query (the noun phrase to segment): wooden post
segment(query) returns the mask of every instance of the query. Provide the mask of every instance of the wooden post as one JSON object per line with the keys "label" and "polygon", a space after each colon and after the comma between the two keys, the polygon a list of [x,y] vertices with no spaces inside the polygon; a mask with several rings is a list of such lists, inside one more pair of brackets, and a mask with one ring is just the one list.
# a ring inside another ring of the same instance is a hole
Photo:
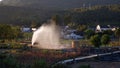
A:
{"label": "wooden post", "polygon": [[72,48],[75,48],[75,43],[76,42],[72,41]]}

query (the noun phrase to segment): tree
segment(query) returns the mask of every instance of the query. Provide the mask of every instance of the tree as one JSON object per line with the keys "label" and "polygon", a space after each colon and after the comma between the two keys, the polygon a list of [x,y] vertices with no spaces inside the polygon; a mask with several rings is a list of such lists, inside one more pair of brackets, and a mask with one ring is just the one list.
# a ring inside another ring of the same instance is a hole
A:
{"label": "tree", "polygon": [[75,27],[79,25],[75,25],[77,24],[74,22],[69,22],[68,26],[73,29],[77,28]]}
{"label": "tree", "polygon": [[71,22],[72,18],[70,14],[66,14],[64,17],[64,25],[67,25]]}
{"label": "tree", "polygon": [[83,24],[75,26],[77,27],[76,30],[78,31],[82,31],[82,33],[85,29],[86,31],[87,26]]}
{"label": "tree", "polygon": [[113,31],[111,30],[106,30],[102,32],[104,33],[103,34],[113,35]]}
{"label": "tree", "polygon": [[55,15],[51,17],[53,18],[52,19],[55,23],[55,24],[59,25],[58,24],[60,25],[60,20],[61,20],[59,15]]}
{"label": "tree", "polygon": [[19,27],[9,26],[11,25],[0,25],[0,39],[5,40],[11,40],[17,38],[18,38],[18,37],[21,32]]}
{"label": "tree", "polygon": [[101,43],[104,45],[108,44],[110,41],[110,39],[109,35],[105,34],[104,34],[101,39]]}
{"label": "tree", "polygon": [[13,34],[12,32],[13,36],[12,34],[13,38],[14,39],[23,37],[23,33],[20,28],[21,27],[15,26],[11,26],[12,30]]}
{"label": "tree", "polygon": [[31,27],[34,28],[37,26],[37,22],[36,24],[33,20],[31,23]]}
{"label": "tree", "polygon": [[7,25],[0,25],[0,38],[3,39],[11,39],[13,35],[12,36],[13,32],[11,26]]}
{"label": "tree", "polygon": [[119,38],[120,41],[120,28],[119,28],[115,30],[115,36]]}
{"label": "tree", "polygon": [[85,37],[86,39],[90,39],[90,37],[94,35],[95,32],[92,30],[88,29],[86,30],[85,31]]}
{"label": "tree", "polygon": [[91,44],[92,44],[96,47],[100,47],[101,44],[100,39],[101,39],[99,35],[93,35],[95,36],[91,36],[90,40]]}

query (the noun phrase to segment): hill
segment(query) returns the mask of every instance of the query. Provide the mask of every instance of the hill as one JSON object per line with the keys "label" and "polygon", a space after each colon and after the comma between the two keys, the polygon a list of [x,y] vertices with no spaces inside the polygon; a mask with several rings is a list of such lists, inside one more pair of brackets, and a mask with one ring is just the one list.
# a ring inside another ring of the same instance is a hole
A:
{"label": "hill", "polygon": [[32,23],[30,22],[42,23],[51,17],[51,15],[54,15],[52,14],[56,12],[52,10],[49,10],[45,9],[47,10],[32,8],[19,7],[11,6],[0,6],[0,23],[12,24],[23,25],[28,25],[28,26]]}
{"label": "hill", "polygon": [[3,5],[14,6],[15,6],[30,7],[46,9],[69,9],[74,8],[85,7],[99,5],[105,5],[116,4],[120,4],[120,1],[118,0],[3,0],[1,4]]}
{"label": "hill", "polygon": [[120,27],[120,22],[119,24],[120,20],[119,18],[120,16],[120,5],[109,5],[105,6],[96,6],[87,8],[83,8],[75,9],[72,11],[74,13],[73,17],[75,17],[73,18],[77,20],[75,21],[86,23],[90,25],[93,24],[91,25],[95,24],[94,25],[100,24],[105,25],[111,24],[112,25],[119,25]]}
{"label": "hill", "polygon": [[[92,24],[96,25],[97,24],[102,24],[106,25],[107,24],[120,25],[120,18],[119,20],[120,14],[120,5],[108,5],[106,6],[98,6],[77,8],[72,9],[68,10],[59,10],[53,9],[55,10],[51,9],[33,8],[13,6],[0,6],[0,23],[12,24],[17,25],[25,25],[29,26],[33,23],[35,23],[39,25],[40,25],[46,21],[47,20],[56,15],[60,16],[61,20],[59,23],[60,25],[65,24],[66,24],[66,25],[71,23],[71,22],[75,23],[86,24],[90,25]],[[70,21],[66,23],[65,21],[64,21],[66,15],[67,16],[72,17],[68,19]]]}
{"label": "hill", "polygon": [[[120,14],[120,5],[109,5],[105,6],[97,6],[82,8],[76,8],[69,10],[63,12],[58,14],[59,18],[60,16],[61,18],[64,22],[65,25],[73,25],[78,24],[76,25],[80,24],[93,25],[99,25],[97,24],[104,25],[119,25],[120,27],[120,18],[119,20]],[[59,24],[61,24],[60,22]]]}

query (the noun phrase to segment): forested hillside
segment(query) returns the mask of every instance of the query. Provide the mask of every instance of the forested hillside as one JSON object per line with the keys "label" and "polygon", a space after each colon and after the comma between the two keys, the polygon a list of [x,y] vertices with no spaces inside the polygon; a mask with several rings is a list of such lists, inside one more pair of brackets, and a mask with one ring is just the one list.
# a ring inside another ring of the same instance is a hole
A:
{"label": "forested hillside", "polygon": [[84,7],[80,8],[76,8],[68,10],[52,10],[32,8],[19,7],[7,6],[0,6],[0,23],[14,24],[17,25],[25,25],[30,26],[32,22],[33,23],[37,24],[39,25],[43,23],[49,19],[53,18],[57,20],[56,22],[60,25],[64,25],[79,24],[85,24],[89,25],[94,24],[94,25],[101,24],[106,25],[110,24],[115,25],[120,25],[120,18],[119,20],[120,14],[120,5],[110,5],[106,6],[97,6],[82,8]]}
{"label": "forested hillside", "polygon": [[33,8],[25,8],[21,7],[7,6],[0,6],[0,23],[2,23],[6,24],[4,23],[8,24],[23,25],[27,25],[28,26],[32,23],[30,22],[41,23],[42,23],[46,20],[51,17],[52,14],[53,16],[54,11],[50,10],[37,9]]}
{"label": "forested hillside", "polygon": [[92,24],[96,25],[99,24],[106,25],[110,24],[111,25],[120,25],[120,17],[119,19],[120,15],[120,5],[110,5],[106,6],[97,6],[85,8],[77,8],[63,12],[63,16],[62,17],[61,13],[57,15],[60,16],[61,16],[61,17],[64,22],[64,24],[65,24],[67,25],[72,23],[81,24],[79,23],[83,24],[94,25]]}
{"label": "forested hillside", "polygon": [[2,3],[3,5],[14,6],[30,7],[35,8],[39,8],[54,9],[69,9],[74,8],[85,7],[99,5],[109,5],[116,4],[120,4],[120,0],[3,0]]}
{"label": "forested hillside", "polygon": [[73,12],[74,13],[76,14],[73,14],[74,19],[78,22],[81,22],[89,24],[90,23],[91,24],[95,24],[93,23],[98,24],[112,24],[116,25],[120,23],[120,17],[119,19],[120,15],[120,5],[114,5],[110,6],[111,5],[107,6],[97,6],[86,8],[74,9]]}

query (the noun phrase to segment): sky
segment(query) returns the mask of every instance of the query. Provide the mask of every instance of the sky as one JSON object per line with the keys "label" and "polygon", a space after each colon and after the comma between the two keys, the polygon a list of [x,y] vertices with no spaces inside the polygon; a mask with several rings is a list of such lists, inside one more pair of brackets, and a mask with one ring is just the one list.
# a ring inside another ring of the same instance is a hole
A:
{"label": "sky", "polygon": [[1,3],[2,0],[0,0]]}

